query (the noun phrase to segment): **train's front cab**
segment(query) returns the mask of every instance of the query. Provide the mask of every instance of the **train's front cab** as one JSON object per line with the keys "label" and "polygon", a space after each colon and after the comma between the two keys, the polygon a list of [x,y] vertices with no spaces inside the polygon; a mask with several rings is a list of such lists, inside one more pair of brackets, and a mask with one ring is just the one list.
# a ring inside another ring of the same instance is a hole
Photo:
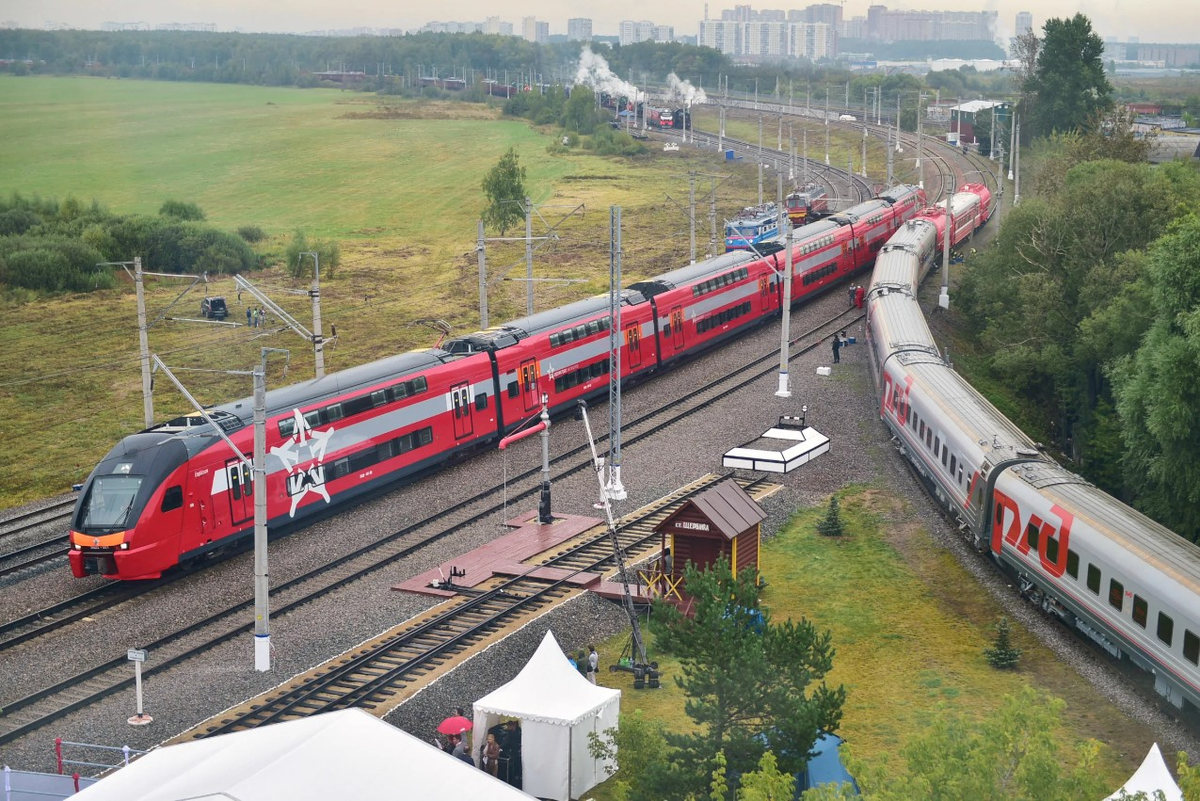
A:
{"label": "train's front cab", "polygon": [[122,579],[157,578],[163,570],[177,563],[179,537],[185,514],[185,465],[189,457],[188,441],[174,427],[163,426],[126,437],[95,468],[83,486],[71,520],[68,558],[73,573],[77,578],[95,574]]}

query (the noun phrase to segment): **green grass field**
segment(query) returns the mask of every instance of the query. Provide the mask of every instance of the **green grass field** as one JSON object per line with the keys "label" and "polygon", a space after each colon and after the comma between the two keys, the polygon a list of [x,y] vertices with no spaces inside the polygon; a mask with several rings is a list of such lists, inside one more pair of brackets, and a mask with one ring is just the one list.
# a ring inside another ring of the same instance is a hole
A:
{"label": "green grass field", "polygon": [[[343,263],[332,278],[324,271],[323,316],[326,335],[337,325],[339,337],[325,359],[331,372],[405,349],[431,346],[437,338],[421,319],[448,320],[456,334],[478,329],[476,231],[484,201],[479,181],[510,146],[527,170],[526,188],[542,207],[533,227],[537,237],[574,211],[535,253],[536,277],[569,279],[580,283],[536,285],[538,310],[602,291],[607,287],[609,206],[623,206],[623,269],[629,281],[686,264],[687,218],[666,197],[687,203],[688,169],[733,175],[719,189],[718,215],[726,218],[756,195],[756,178],[744,164],[720,165],[714,153],[652,151],[632,160],[596,156],[580,149],[551,155],[556,131],[534,129],[524,120],[502,119],[496,106],[446,102],[417,103],[342,91],[72,78],[0,78],[0,137],[7,147],[0,165],[0,193],[98,201],[116,213],[154,213],[167,198],[196,203],[223,229],[257,224],[270,236],[264,252],[279,254],[295,229],[341,242]],[[0,508],[62,491],[82,479],[105,451],[142,425],[134,295],[129,283],[117,291],[25,303],[1,296],[0,334],[16,356],[0,366],[0,426],[21,469],[0,474]],[[155,278],[146,285],[151,319],[150,348],[174,367],[214,370],[248,369],[262,345],[292,349],[288,376],[275,367],[269,387],[312,376],[312,352],[291,332],[252,339],[246,331],[170,319],[196,316],[203,285],[174,301],[187,284]],[[488,244],[491,323],[525,314],[525,283],[499,279],[524,276],[524,243]],[[206,404],[249,395],[247,380],[210,373],[191,373],[187,385]],[[307,301],[279,290],[308,288],[276,267],[250,276],[301,321],[312,319]],[[161,381],[156,388],[157,419],[189,410],[177,392]],[[236,295],[230,279],[216,275],[209,294]],[[709,238],[704,204],[698,235],[702,252]],[[231,320],[244,322],[244,308],[233,303]],[[131,254],[109,254],[113,260],[133,259]]]}
{"label": "green grass field", "polygon": [[[1027,685],[1068,701],[1060,736],[1072,746],[1093,737],[1108,746],[1100,762],[1107,784],[1118,788],[1137,767],[1155,736],[1146,728],[1128,719],[1072,671],[1064,671],[1055,656],[1014,623],[1014,643],[1024,651],[1017,671],[998,671],[988,666],[982,651],[992,644],[999,609],[950,553],[935,543],[900,497],[875,487],[853,487],[840,496],[848,536],[832,540],[815,534],[815,527],[826,508],[800,509],[781,534],[763,544],[761,570],[768,584],[762,599],[775,619],[805,617],[831,632],[836,651],[829,684],[844,684],[848,693],[840,734],[855,759],[870,765],[885,757],[896,765],[899,751],[924,733],[933,716],[957,713],[980,721],[998,710],[1004,697]],[[662,690],[634,690],[631,674],[600,672],[600,683],[622,689],[621,712],[626,715],[636,710],[674,730],[693,725],[683,712],[684,695],[673,680],[680,674],[677,660],[654,650],[652,637],[648,642],[649,657],[662,663]],[[628,638],[622,635],[599,646],[606,665],[618,655]],[[597,801],[614,798],[607,784],[593,793]]]}

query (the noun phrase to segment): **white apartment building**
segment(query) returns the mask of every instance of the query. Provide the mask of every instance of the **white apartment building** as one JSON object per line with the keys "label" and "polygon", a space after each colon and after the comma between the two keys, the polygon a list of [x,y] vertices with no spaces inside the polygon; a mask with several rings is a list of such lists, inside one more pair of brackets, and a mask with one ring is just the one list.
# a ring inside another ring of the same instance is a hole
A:
{"label": "white apartment building", "polygon": [[542,44],[548,43],[549,34],[548,27],[548,22],[539,21],[533,16],[523,18],[522,25],[522,36],[527,41]]}
{"label": "white apartment building", "polygon": [[593,35],[593,24],[591,18],[572,18],[568,20],[567,27],[568,41],[581,41],[586,42],[591,40]]}

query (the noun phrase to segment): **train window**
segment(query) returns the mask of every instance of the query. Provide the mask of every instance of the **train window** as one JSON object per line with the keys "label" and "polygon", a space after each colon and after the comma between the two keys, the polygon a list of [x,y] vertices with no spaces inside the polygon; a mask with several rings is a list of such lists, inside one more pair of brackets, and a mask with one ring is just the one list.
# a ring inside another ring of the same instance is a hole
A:
{"label": "train window", "polygon": [[430,444],[433,438],[433,432],[432,427],[426,427],[417,431],[418,446],[422,446]]}
{"label": "train window", "polygon": [[168,488],[165,492],[160,509],[161,512],[167,512],[182,507],[183,503],[183,495],[181,485],[176,485]]}
{"label": "train window", "polygon": [[295,423],[294,418],[288,417],[278,421],[278,427],[280,435],[285,438],[292,436],[295,432]]}
{"label": "train window", "polygon": [[411,388],[411,394],[418,394],[427,391],[428,387],[426,378],[422,376],[406,382]]}
{"label": "train window", "polygon": [[344,415],[342,405],[340,404],[333,404],[326,408],[326,414],[329,421],[341,420]]}
{"label": "train window", "polygon": [[395,440],[388,440],[376,446],[378,461],[381,462],[391,458],[398,453],[397,444]]}
{"label": "train window", "polygon": [[575,333],[576,339],[581,339],[585,338],[588,334],[588,328],[587,324],[581,324],[575,327]]}
{"label": "train window", "polygon": [[932,431],[932,427],[926,429],[925,436],[926,447],[932,447],[932,442],[933,438]]}
{"label": "train window", "polygon": [[1157,637],[1168,646],[1171,646],[1173,637],[1173,619],[1165,614],[1160,612],[1158,615],[1157,630]]}
{"label": "train window", "polygon": [[[941,452],[941,460],[944,467],[946,467],[948,462],[949,451],[948,447],[944,447]],[[953,470],[953,468],[950,469]]]}
{"label": "train window", "polygon": [[940,451],[940,436],[934,438],[933,451],[936,456]]}
{"label": "train window", "polygon": [[486,393],[481,393],[475,396],[475,402],[476,410],[483,410],[487,408],[488,402],[488,397]]}
{"label": "train window", "polygon": [[1093,593],[1098,595],[1100,591],[1101,577],[1101,571],[1093,564],[1089,564],[1087,578],[1087,586]]}
{"label": "train window", "polygon": [[950,459],[950,471],[953,476],[957,471],[957,461],[956,456],[952,455]]}
{"label": "train window", "polygon": [[1053,564],[1057,564],[1058,560],[1059,542],[1057,538],[1052,537],[1048,537],[1046,541],[1046,559]]}
{"label": "train window", "polygon": [[573,329],[567,329],[559,333],[560,343],[563,344],[567,344],[575,340]]}
{"label": "train window", "polygon": [[344,476],[348,474],[350,470],[348,458],[343,458],[335,461],[333,467],[333,477],[336,479]]}
{"label": "train window", "polygon": [[919,438],[923,438],[926,432],[926,428],[924,422],[920,420]]}
{"label": "train window", "polygon": [[377,407],[385,405],[388,401],[387,393],[386,390],[379,390],[371,393],[370,399],[373,406]]}
{"label": "train window", "polygon": [[313,410],[306,413],[303,416],[306,422],[311,426],[315,426],[320,424],[320,410]]}
{"label": "train window", "polygon": [[1068,548],[1066,571],[1073,579],[1078,579],[1079,563],[1079,555],[1074,551]]}
{"label": "train window", "polygon": [[519,394],[519,387],[518,382],[514,380],[509,383],[508,388],[508,396],[511,398],[516,398]]}
{"label": "train window", "polygon": [[911,424],[915,432],[916,431],[920,422],[918,414],[913,410]]}
{"label": "train window", "polygon": [[1132,615],[1134,622],[1143,628],[1147,627],[1148,609],[1147,601],[1143,598],[1135,594],[1133,598]]}
{"label": "train window", "polygon": [[1109,594],[1108,598],[1110,605],[1119,611],[1123,610],[1124,589],[1122,583],[1114,579],[1110,580]]}
{"label": "train window", "polygon": [[549,337],[549,342],[551,347],[554,348],[559,347],[561,343],[561,339],[557,333],[552,333]]}
{"label": "train window", "polygon": [[587,323],[587,330],[589,335],[594,335],[600,332],[601,329],[600,322],[596,320],[592,320]]}
{"label": "train window", "polygon": [[1027,541],[1030,549],[1035,551],[1038,547],[1039,541],[1039,528],[1032,522],[1027,525]]}
{"label": "train window", "polygon": [[1183,651],[1185,658],[1194,664],[1200,664],[1200,639],[1189,630],[1185,629]]}

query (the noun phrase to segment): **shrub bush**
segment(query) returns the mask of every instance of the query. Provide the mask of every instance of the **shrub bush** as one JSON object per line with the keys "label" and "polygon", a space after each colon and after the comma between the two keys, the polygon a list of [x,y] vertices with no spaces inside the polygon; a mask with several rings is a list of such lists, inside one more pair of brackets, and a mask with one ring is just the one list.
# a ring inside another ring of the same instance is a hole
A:
{"label": "shrub bush", "polygon": [[239,227],[237,230],[238,235],[248,243],[257,243],[266,239],[266,234],[261,227],[257,226],[248,225]]}

